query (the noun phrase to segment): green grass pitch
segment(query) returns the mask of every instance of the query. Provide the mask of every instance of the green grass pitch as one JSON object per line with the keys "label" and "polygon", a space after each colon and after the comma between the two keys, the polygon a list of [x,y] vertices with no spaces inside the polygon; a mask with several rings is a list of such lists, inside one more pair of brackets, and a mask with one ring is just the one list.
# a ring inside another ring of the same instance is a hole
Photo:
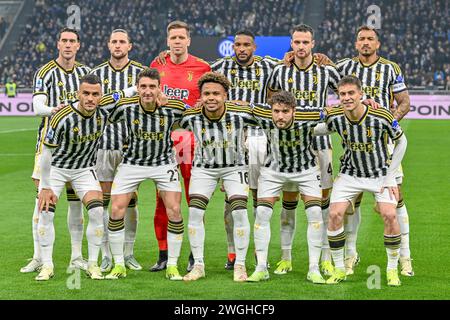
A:
{"label": "green grass pitch", "polygon": [[[70,257],[70,241],[66,223],[67,207],[65,196],[58,203],[55,220],[56,240],[54,251],[55,276],[51,281],[39,283],[34,280],[35,274],[22,274],[18,271],[32,255],[31,217],[34,204],[35,190],[30,177],[33,166],[33,151],[39,119],[30,117],[1,117],[0,122],[0,240],[0,271],[0,299],[234,299],[280,299],[285,300],[308,299],[450,299],[450,276],[446,269],[450,264],[449,244],[450,222],[449,208],[450,198],[448,189],[450,181],[450,121],[426,120],[406,120],[402,122],[409,141],[404,167],[406,177],[404,185],[404,197],[410,216],[412,257],[416,276],[412,278],[401,277],[403,286],[396,288],[387,287],[385,277],[386,254],[383,245],[383,230],[382,221],[372,209],[373,201],[371,195],[365,195],[362,208],[362,223],[359,234],[358,245],[361,261],[354,276],[338,286],[313,285],[306,280],[307,266],[306,221],[302,204],[298,209],[297,230],[293,252],[293,272],[283,276],[274,275],[273,271],[280,254],[279,243],[279,203],[276,207],[272,224],[272,240],[270,245],[269,260],[272,266],[270,280],[262,283],[233,283],[232,272],[223,269],[226,258],[226,239],[223,221],[223,195],[217,190],[206,212],[206,237],[205,256],[207,277],[194,283],[170,282],[164,278],[164,273],[151,273],[147,271],[157,258],[157,244],[153,229],[154,187],[149,181],[141,186],[139,202],[140,220],[134,254],[144,267],[144,271],[134,272],[129,270],[127,278],[117,281],[95,281],[87,279],[85,275],[67,274],[66,270]],[[369,290],[367,283],[369,276],[367,269],[371,266],[378,266],[381,271],[381,287]],[[187,234],[185,233],[182,255],[179,262],[180,269],[184,275],[189,250]],[[247,258],[247,267],[250,274],[254,270],[253,243],[252,237]],[[337,155],[341,150],[335,136],[335,169],[338,164]],[[187,206],[183,202],[183,216],[187,223]],[[87,244],[84,240],[83,251],[87,257]],[[252,225],[253,216],[249,214]]]}

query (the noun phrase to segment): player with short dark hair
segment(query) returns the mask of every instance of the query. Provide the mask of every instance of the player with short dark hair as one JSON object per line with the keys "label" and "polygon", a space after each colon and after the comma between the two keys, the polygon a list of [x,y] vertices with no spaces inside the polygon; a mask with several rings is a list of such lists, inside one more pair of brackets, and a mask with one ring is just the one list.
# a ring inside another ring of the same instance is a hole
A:
{"label": "player with short dark hair", "polygon": [[[127,130],[123,122],[108,124],[100,141],[96,169],[99,180],[102,187],[104,210],[103,216],[105,229],[104,236],[102,243],[102,262],[100,267],[102,272],[109,272],[112,268],[112,258],[109,246],[107,228],[109,216],[108,209],[111,196],[111,188],[117,168],[122,159],[122,151],[126,144]],[[103,93],[109,93],[118,90],[122,90],[133,86],[136,82],[139,72],[144,69],[141,64],[128,58],[133,46],[131,38],[128,32],[123,29],[115,29],[111,32],[108,42],[108,48],[111,55],[109,60],[92,69],[92,73],[100,77],[102,83]],[[133,253],[133,249],[136,235],[139,213],[137,207],[137,196],[134,196],[128,205],[127,212],[125,219],[125,243],[124,248],[125,262],[127,267],[134,270],[142,270],[141,266],[135,258]]]}
{"label": "player with short dark hair", "polygon": [[[89,72],[90,68],[76,61],[76,55],[80,47],[80,36],[76,29],[64,28],[58,33],[57,40],[58,57],[50,61],[35,72],[33,83],[33,107],[36,115],[43,118],[38,130],[37,141],[35,151],[35,160],[32,178],[38,190],[41,176],[41,158],[44,138],[49,125],[50,116],[57,112],[64,105],[76,100],[81,78]],[[82,257],[83,222],[83,210],[81,201],[68,183],[67,189],[68,211],[67,223],[71,238],[71,244],[72,248],[70,266],[86,270],[88,264]],[[25,273],[38,271],[42,265],[38,240],[38,228],[39,212],[36,198],[32,222],[34,249],[33,259],[24,267],[19,272]]]}
{"label": "player with short dark hair", "polygon": [[[163,63],[155,59],[151,64],[151,68],[155,68],[160,72],[161,78],[161,90],[168,98],[180,100],[190,106],[194,106],[200,97],[200,92],[197,86],[197,82],[202,75],[211,70],[208,63],[199,58],[189,54],[188,49],[191,41],[190,34],[190,29],[188,25],[181,21],[172,21],[167,28],[167,44],[170,53],[165,56]],[[191,174],[194,145],[194,140],[191,132],[178,130],[171,133],[176,151],[176,155],[182,177],[183,176],[186,199],[189,204],[189,183]],[[167,260],[167,228],[168,222],[163,200],[157,195],[154,223],[156,237],[158,241],[159,253],[159,259],[150,269],[150,271],[159,271],[166,268]],[[192,254],[189,259],[188,270],[191,270],[193,265]]]}

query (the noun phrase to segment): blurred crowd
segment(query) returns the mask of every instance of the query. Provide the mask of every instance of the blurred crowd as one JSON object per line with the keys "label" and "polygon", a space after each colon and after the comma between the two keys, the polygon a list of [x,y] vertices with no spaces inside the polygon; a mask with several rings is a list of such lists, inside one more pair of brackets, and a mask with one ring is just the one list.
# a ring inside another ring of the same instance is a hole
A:
{"label": "blurred crowd", "polygon": [[[192,34],[203,36],[224,36],[231,35],[239,29],[250,29],[257,35],[288,35],[292,26],[302,22],[305,16],[305,0],[261,1],[235,0],[161,1],[108,1],[78,0],[77,4],[81,10],[81,48],[76,59],[92,67],[104,61],[109,55],[106,44],[112,28],[123,28],[129,31],[133,41],[133,49],[129,57],[146,65],[165,47],[165,26],[171,21],[178,19],[188,22],[192,27]],[[325,17],[317,31],[317,39],[316,51],[324,53],[336,61],[342,58],[356,55],[354,48],[355,32],[357,26],[367,23],[369,14],[365,11],[373,2],[379,6],[381,15],[381,55],[398,63],[402,69],[409,86],[423,86],[429,88],[450,86],[450,2],[446,0],[400,0],[396,1],[382,0],[363,0],[354,2],[341,0],[326,0]],[[11,55],[0,60],[0,83],[5,83],[8,78],[12,78],[21,86],[31,86],[33,74],[38,67],[57,56],[56,47],[56,34],[67,22],[67,2],[60,0],[37,0],[32,19],[27,24]],[[6,31],[7,24],[0,16],[0,40]]]}
{"label": "blurred crowd", "polygon": [[399,1],[381,0],[363,0],[354,2],[338,0],[326,0],[325,19],[319,28],[318,33],[322,36],[317,49],[336,60],[357,55],[354,48],[355,32],[359,25],[366,24],[370,13],[366,13],[366,8],[375,3],[380,9],[380,29],[381,43],[380,54],[388,59],[398,63],[404,74],[409,86],[423,86],[429,88],[450,85],[450,2],[446,0],[403,0]]}

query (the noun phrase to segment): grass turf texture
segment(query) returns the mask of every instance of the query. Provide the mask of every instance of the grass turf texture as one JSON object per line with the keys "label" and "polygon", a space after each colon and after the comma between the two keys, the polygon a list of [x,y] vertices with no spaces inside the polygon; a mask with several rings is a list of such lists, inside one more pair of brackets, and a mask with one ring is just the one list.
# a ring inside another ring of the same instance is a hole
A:
{"label": "grass turf texture", "polygon": [[[88,279],[82,272],[76,283],[76,275],[65,273],[70,257],[70,239],[66,224],[67,204],[64,194],[58,203],[55,220],[56,240],[54,251],[55,277],[47,282],[35,282],[35,274],[20,274],[19,270],[32,255],[31,217],[34,204],[35,190],[30,177],[33,166],[33,153],[39,118],[23,117],[1,117],[0,122],[0,192],[1,196],[0,235],[0,271],[0,299],[234,299],[448,299],[450,295],[450,276],[446,269],[450,262],[450,256],[448,251],[450,224],[447,205],[450,201],[448,186],[450,179],[450,147],[450,121],[424,120],[406,120],[401,123],[405,129],[409,143],[404,165],[406,177],[403,192],[410,217],[412,258],[416,276],[411,278],[401,276],[402,286],[398,288],[387,288],[385,276],[386,256],[383,244],[383,227],[381,219],[372,209],[373,201],[371,195],[365,195],[362,206],[362,222],[357,246],[362,260],[355,273],[347,281],[336,286],[314,285],[306,280],[307,267],[306,222],[303,205],[298,208],[297,230],[293,252],[293,271],[286,276],[278,276],[272,273],[280,256],[279,221],[280,203],[277,204],[272,221],[272,239],[269,251],[271,280],[260,283],[233,283],[232,272],[224,269],[226,258],[226,239],[223,220],[223,194],[217,189],[206,213],[206,236],[205,257],[207,278],[191,283],[166,281],[163,272],[151,273],[146,270],[157,260],[157,243],[153,232],[154,188],[151,182],[144,183],[139,190],[139,205],[140,217],[134,255],[144,268],[141,272],[129,271],[127,278],[116,281],[95,281]],[[367,281],[370,276],[367,272],[368,266],[379,266],[381,273],[380,289],[368,289]],[[189,249],[188,237],[185,231],[182,255],[179,261],[180,273],[185,274]],[[247,257],[247,267],[249,275],[254,270],[253,241],[252,236]],[[334,135],[335,157],[335,173],[338,165],[337,156],[341,151],[338,139]],[[187,205],[183,202],[184,221],[187,227]],[[249,218],[252,226],[253,216],[249,200]],[[87,243],[84,239],[83,254],[87,258]],[[75,285],[80,289],[68,289]]]}

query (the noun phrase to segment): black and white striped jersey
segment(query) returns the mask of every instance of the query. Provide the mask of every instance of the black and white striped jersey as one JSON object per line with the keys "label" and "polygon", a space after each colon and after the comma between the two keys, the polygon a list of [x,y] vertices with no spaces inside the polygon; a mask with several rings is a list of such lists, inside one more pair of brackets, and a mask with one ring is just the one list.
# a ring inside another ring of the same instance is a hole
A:
{"label": "black and white striped jersey", "polygon": [[[326,107],[328,94],[328,88],[337,93],[337,85],[341,77],[334,65],[328,65],[318,66],[314,57],[311,64],[307,67],[302,69],[293,63],[291,66],[280,65],[275,68],[268,85],[269,90],[274,91],[284,90],[292,93],[296,99],[297,105],[297,111],[317,111],[322,110]],[[325,136],[320,136],[313,139],[313,146],[314,150],[332,149],[331,138]]]}
{"label": "black and white striped jersey", "polygon": [[170,99],[166,105],[157,107],[151,111],[144,110],[143,106],[141,105],[139,95],[134,97],[121,99],[112,113],[109,119],[111,123],[123,121],[127,129],[128,145],[127,149],[124,151],[122,163],[127,164],[141,166],[158,166],[172,164],[176,164],[176,161],[171,134],[174,124],[178,123],[181,118],[186,107],[185,103],[179,100]]}
{"label": "black and white striped jersey", "polygon": [[380,57],[372,65],[365,65],[360,61],[358,57],[342,59],[337,64],[337,68],[341,76],[353,75],[360,79],[362,83],[362,88],[364,95],[364,99],[370,98],[377,102],[385,109],[390,110],[390,107],[393,102],[393,94],[401,92],[407,89],[401,70],[397,64],[384,58]]}
{"label": "black and white striped jersey", "polygon": [[[229,57],[221,58],[212,63],[211,67],[213,71],[218,72],[226,76],[232,84],[228,92],[228,100],[237,100],[246,101],[250,103],[265,103],[267,94],[267,84],[270,76],[275,66],[279,64],[280,60],[267,56],[263,57],[259,56],[254,56],[254,60],[252,64],[248,66],[244,66],[240,65],[235,56]],[[253,136],[263,134],[255,128],[257,127],[248,127],[248,135]]]}
{"label": "black and white striped jersey", "polygon": [[[137,75],[145,68],[140,64],[130,59],[129,62],[120,70],[114,68],[108,60],[95,68],[90,72],[100,77],[102,84],[103,94],[107,94],[119,90],[123,90],[136,84]],[[121,122],[110,124],[106,127],[99,145],[99,149],[112,150],[118,150],[122,151],[122,148],[127,135],[127,130]]]}
{"label": "black and white striped jersey", "polygon": [[228,167],[243,166],[248,164],[248,159],[245,151],[244,140],[244,130],[250,125],[255,126],[257,124],[252,114],[251,108],[237,105],[227,101],[225,104],[225,110],[222,116],[217,119],[209,119],[205,114],[203,109],[192,109],[186,110],[180,123],[180,127],[193,131],[195,139],[195,146],[193,166],[207,169],[212,168],[223,168]]}
{"label": "black and white striped jersey", "polygon": [[341,77],[334,65],[328,65],[318,66],[314,58],[312,62],[308,67],[302,69],[293,63],[290,67],[283,64],[276,66],[269,80],[268,89],[272,91],[278,91],[282,90],[290,92],[294,95],[297,103],[297,111],[303,111],[308,110],[318,111],[322,110],[326,107],[328,91],[328,87],[335,92],[337,92],[337,85]]}
{"label": "black and white striped jersey", "polygon": [[[71,70],[66,70],[57,63],[56,60],[52,60],[37,70],[34,76],[33,83],[33,96],[40,95],[45,95],[47,99],[46,101],[46,105],[53,108],[58,106],[61,104],[69,104],[69,103],[77,100],[77,92],[79,88],[80,80],[83,76],[90,72],[90,68],[77,62]],[[35,150],[37,154],[41,151],[42,146],[49,123],[49,117],[42,117],[42,120],[38,130],[36,147]]]}
{"label": "black and white striped jersey", "polygon": [[393,117],[390,112],[384,109],[375,110],[367,106],[364,114],[360,120],[355,122],[348,119],[345,114],[341,106],[329,110],[326,118],[326,122],[328,130],[337,132],[341,137],[344,150],[344,154],[341,158],[340,171],[342,173],[357,177],[374,178],[385,176],[390,163],[391,156],[388,149],[387,145],[389,138],[395,141],[401,137],[403,132],[397,121]]}
{"label": "black and white striped jersey", "polygon": [[258,104],[253,106],[253,113],[257,121],[266,134],[268,141],[268,154],[265,162],[265,166],[276,172],[289,173],[298,173],[309,169],[317,165],[316,158],[312,150],[312,130],[321,119],[321,113],[318,111],[296,111],[294,120],[289,128],[283,129],[279,129],[273,121],[271,109],[270,105],[260,105]]}
{"label": "black and white striped jersey", "polygon": [[89,168],[94,166],[97,159],[98,144],[101,136],[107,123],[110,112],[113,110],[117,102],[113,95],[107,95],[102,98],[95,112],[90,116],[83,115],[78,109],[79,105],[78,101],[70,103],[53,115],[50,119],[50,124],[43,143],[47,146],[55,148],[52,158],[52,166],[67,169],[76,169]]}

